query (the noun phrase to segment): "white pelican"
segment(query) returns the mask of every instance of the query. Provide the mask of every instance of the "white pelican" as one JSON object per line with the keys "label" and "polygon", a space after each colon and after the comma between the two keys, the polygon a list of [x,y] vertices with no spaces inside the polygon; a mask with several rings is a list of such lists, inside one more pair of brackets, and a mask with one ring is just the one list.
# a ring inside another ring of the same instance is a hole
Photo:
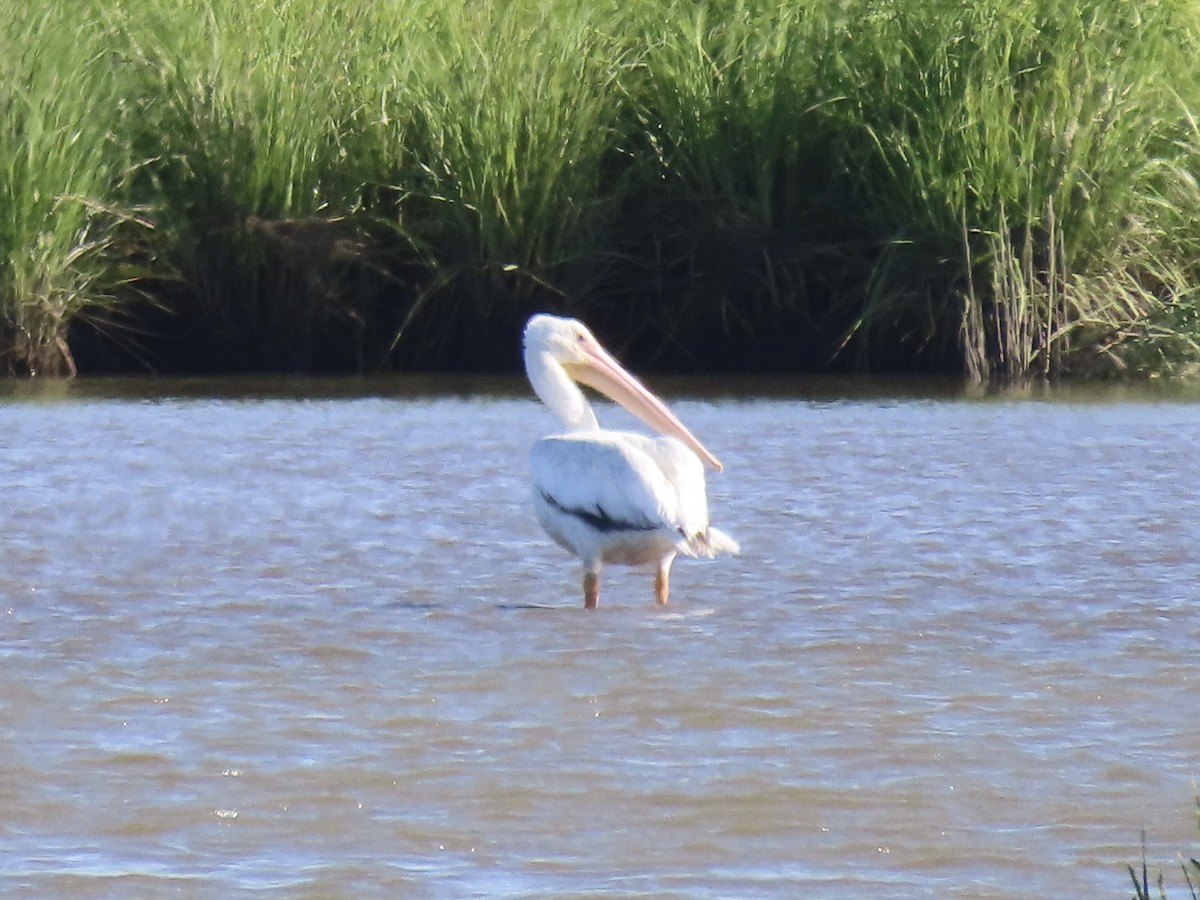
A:
{"label": "white pelican", "polygon": [[[657,397],[621,367],[580,321],[542,314],[531,317],[523,333],[526,373],[537,396],[565,424],[567,431],[535,442],[530,457],[536,518],[555,542],[582,560],[585,609],[598,606],[601,564],[657,565],[655,594],[658,604],[668,603],[670,568],[678,552],[695,557],[740,552],[737,542],[709,524],[704,471],[705,462],[720,472],[722,465]],[[602,430],[577,381],[593,388],[623,406],[664,437],[656,438],[636,433]]]}

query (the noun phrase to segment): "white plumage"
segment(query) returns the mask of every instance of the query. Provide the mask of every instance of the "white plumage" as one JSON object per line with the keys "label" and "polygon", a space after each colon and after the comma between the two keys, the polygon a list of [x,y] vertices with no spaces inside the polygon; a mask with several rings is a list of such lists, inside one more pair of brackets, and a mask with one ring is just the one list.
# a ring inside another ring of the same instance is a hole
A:
{"label": "white plumage", "polygon": [[[530,456],[535,510],[540,524],[555,541],[580,559],[584,568],[585,607],[595,608],[599,595],[599,576],[603,563],[656,566],[656,599],[663,605],[669,601],[669,570],[677,554],[708,557],[739,551],[737,542],[708,523],[704,462],[719,470],[721,464],[664,405],[611,357],[580,322],[540,314],[531,318],[525,329],[525,363],[530,382],[541,400],[561,419],[569,431],[535,442]],[[656,438],[632,432],[602,430],[576,381],[592,386],[620,404],[664,436]]]}

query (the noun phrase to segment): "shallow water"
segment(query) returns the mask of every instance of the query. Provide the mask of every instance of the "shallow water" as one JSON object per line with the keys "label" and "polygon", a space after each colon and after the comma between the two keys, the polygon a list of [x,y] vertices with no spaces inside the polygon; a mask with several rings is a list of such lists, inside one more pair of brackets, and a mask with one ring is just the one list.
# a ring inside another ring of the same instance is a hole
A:
{"label": "shallow water", "polygon": [[601,610],[582,611],[577,566],[539,531],[527,502],[527,444],[554,425],[519,384],[396,381],[327,383],[94,382],[7,386],[0,398],[0,541],[0,882],[6,894],[36,896],[797,896],[1127,896],[1144,826],[1150,862],[1165,862],[1167,887],[1182,884],[1175,853],[1196,853],[1195,798],[1200,770],[1200,487],[1197,480],[1200,402],[1169,390],[989,397],[947,389],[801,383],[708,391],[667,385],[680,415],[727,465],[709,484],[715,522],[743,541],[741,558],[676,564],[671,608],[654,607],[649,573],[607,569]]}

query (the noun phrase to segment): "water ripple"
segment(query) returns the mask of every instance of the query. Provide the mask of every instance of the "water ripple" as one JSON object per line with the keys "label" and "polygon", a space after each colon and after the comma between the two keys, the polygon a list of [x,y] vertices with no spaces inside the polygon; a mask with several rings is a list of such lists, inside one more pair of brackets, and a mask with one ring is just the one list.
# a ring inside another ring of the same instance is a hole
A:
{"label": "water ripple", "polygon": [[422,394],[327,400],[119,399],[1,406],[4,558],[0,570],[0,802],[0,878],[30,895],[285,894],[485,896],[847,894],[863,897],[945,893],[1000,897],[1110,895],[1123,890],[1145,824],[1153,858],[1194,847],[1196,645],[1200,644],[1200,485],[1193,476],[1200,407],[1186,403],[1022,403],[897,399],[814,402],[784,397],[685,401],[679,412],[729,466],[711,485],[715,517],[746,549],[739,559],[678,564],[670,609],[651,604],[646,573],[612,572],[598,613],[580,611],[577,570],[539,531],[528,508],[523,460],[544,414],[522,398]]}

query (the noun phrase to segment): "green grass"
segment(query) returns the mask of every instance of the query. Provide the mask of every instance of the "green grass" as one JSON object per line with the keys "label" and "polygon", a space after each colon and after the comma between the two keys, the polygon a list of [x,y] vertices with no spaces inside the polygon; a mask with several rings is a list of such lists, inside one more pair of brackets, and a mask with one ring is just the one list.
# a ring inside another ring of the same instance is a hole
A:
{"label": "green grass", "polygon": [[80,19],[61,3],[34,10],[18,4],[0,17],[0,363],[6,371],[25,374],[74,373],[75,365],[65,337],[71,321],[86,316],[100,321],[111,308],[119,258],[110,251],[123,217],[111,209],[127,173],[127,160],[114,134],[118,98],[108,77],[103,26],[94,17]]}
{"label": "green grass", "polygon": [[372,45],[374,18],[367,4],[323,3],[244,4],[227,0],[181,0],[173,5],[129,4],[114,39],[133,84],[137,118],[126,136],[144,163],[137,186],[138,201],[152,208],[160,228],[148,251],[156,265],[184,351],[232,369],[312,367],[330,330],[362,331],[362,314],[353,292],[362,286],[367,257],[365,223],[354,222],[383,161],[377,100],[368,91],[387,91],[386,48]]}
{"label": "green grass", "polygon": [[0,358],[9,372],[72,372],[75,337],[92,347],[97,330],[119,339],[149,366],[195,369],[370,369],[414,365],[514,365],[518,325],[533,308],[569,310],[631,340],[633,351],[677,367],[807,371],[824,367],[956,371],[978,380],[1177,373],[1200,362],[1200,128],[1200,10],[1183,0],[989,0],[968,5],[941,0],[717,0],[696,4],[396,0],[291,2],[43,0],[35,9],[0,12]]}
{"label": "green grass", "polygon": [[[882,318],[886,327],[897,304],[900,318],[920,307],[895,289],[907,282],[938,300],[949,293],[962,301],[961,334],[965,368],[974,377],[1046,376],[1067,370],[1124,367],[1120,346],[1148,333],[1176,303],[1192,305],[1194,247],[1188,222],[1196,206],[1195,155],[1188,113],[1197,86],[1182,78],[1197,50],[1195,24],[1186,5],[1167,3],[1131,5],[1073,0],[1023,0],[1006,4],[927,4],[866,19],[867,39],[845,52],[854,124],[862,124],[872,139],[858,165],[872,173],[864,188],[871,221],[895,230],[885,264],[892,266],[868,306],[863,324]],[[934,259],[948,260],[944,283],[930,282]],[[874,49],[861,59],[858,46]]]}
{"label": "green grass", "polygon": [[486,332],[496,320],[517,327],[532,306],[566,303],[600,289],[613,222],[624,195],[620,139],[626,81],[634,64],[634,55],[610,26],[620,15],[619,5],[567,0],[552,5],[453,0],[428,7],[419,33],[409,35],[415,56],[408,139],[397,155],[398,216],[408,236],[436,261],[437,281],[424,295],[409,326],[435,338],[427,341],[436,347],[455,324],[465,321]]}

